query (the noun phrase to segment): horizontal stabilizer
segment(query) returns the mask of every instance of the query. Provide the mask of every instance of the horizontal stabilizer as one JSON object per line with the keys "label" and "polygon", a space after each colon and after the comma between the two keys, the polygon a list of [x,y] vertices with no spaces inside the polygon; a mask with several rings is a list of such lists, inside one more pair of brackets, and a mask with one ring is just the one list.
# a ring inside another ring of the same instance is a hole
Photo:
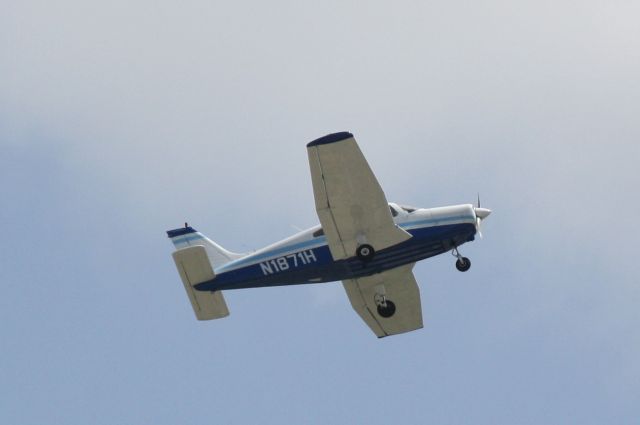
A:
{"label": "horizontal stabilizer", "polygon": [[203,291],[198,291],[193,287],[198,284],[209,281],[215,278],[211,263],[207,255],[205,247],[200,245],[195,245],[175,251],[172,255],[196,316],[198,320],[211,320],[225,317],[230,314],[223,296],[220,291],[213,292]]}

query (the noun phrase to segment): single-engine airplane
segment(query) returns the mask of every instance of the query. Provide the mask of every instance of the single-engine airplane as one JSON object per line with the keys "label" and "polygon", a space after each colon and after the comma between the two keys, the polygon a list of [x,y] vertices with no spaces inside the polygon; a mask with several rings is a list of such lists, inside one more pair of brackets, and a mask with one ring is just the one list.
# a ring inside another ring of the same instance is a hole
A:
{"label": "single-engine airplane", "polygon": [[412,331],[423,327],[420,294],[412,269],[417,261],[450,251],[457,259],[456,268],[463,272],[470,269],[470,260],[459,253],[458,246],[473,240],[480,231],[480,224],[492,210],[469,204],[426,209],[410,207],[388,202],[383,191],[351,133],[341,132],[322,137],[309,143],[307,147],[317,214],[321,224],[249,254],[239,254],[228,251],[185,223],[185,227],[166,231],[176,249],[173,258],[198,320],[208,320],[226,317],[229,313],[222,291],[232,289],[318,283],[341,280],[353,308],[376,335],[382,337]]}

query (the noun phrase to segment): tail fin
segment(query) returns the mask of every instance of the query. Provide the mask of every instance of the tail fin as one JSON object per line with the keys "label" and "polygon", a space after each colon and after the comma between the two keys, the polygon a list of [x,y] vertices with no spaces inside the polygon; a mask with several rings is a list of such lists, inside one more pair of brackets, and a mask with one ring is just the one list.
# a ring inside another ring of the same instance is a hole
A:
{"label": "tail fin", "polygon": [[222,291],[211,292],[207,291],[199,291],[194,288],[198,284],[215,279],[215,268],[243,256],[226,250],[200,233],[185,224],[186,227],[167,231],[168,236],[172,241],[176,249],[172,255],[196,316],[198,320],[207,320],[218,319],[230,315]]}
{"label": "tail fin", "polygon": [[188,225],[184,227],[167,231],[167,235],[172,241],[177,250],[191,246],[199,245],[204,246],[208,257],[214,269],[227,263],[243,256],[243,254],[239,254],[228,251]]}

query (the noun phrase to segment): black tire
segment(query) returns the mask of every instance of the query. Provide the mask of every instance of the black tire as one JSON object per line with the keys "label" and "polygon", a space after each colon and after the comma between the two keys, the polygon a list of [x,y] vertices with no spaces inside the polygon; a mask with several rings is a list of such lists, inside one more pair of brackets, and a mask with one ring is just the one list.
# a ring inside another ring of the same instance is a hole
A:
{"label": "black tire", "polygon": [[456,262],[456,268],[461,272],[465,272],[469,270],[471,266],[471,264],[470,260],[466,257],[460,257]]}
{"label": "black tire", "polygon": [[393,316],[396,310],[396,306],[395,305],[392,301],[388,300],[386,302],[386,307],[379,305],[377,306],[377,310],[379,315],[384,318],[389,318]]}
{"label": "black tire", "polygon": [[367,244],[363,244],[363,245],[358,246],[356,253],[357,257],[361,260],[365,262],[372,260],[375,254],[375,250],[374,249],[371,245]]}

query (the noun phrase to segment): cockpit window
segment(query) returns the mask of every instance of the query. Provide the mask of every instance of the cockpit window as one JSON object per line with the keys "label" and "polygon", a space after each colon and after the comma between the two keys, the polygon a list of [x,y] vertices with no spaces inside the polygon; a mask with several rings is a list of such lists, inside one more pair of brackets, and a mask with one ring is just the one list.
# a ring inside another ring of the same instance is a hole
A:
{"label": "cockpit window", "polygon": [[393,217],[396,217],[398,215],[398,211],[392,206],[390,204],[390,210]]}
{"label": "cockpit window", "polygon": [[320,229],[316,231],[313,233],[313,237],[319,237],[324,235],[324,231],[321,227]]}
{"label": "cockpit window", "polygon": [[416,208],[409,206],[403,205],[399,206],[405,211],[408,213],[412,213],[417,210],[416,209]]}

